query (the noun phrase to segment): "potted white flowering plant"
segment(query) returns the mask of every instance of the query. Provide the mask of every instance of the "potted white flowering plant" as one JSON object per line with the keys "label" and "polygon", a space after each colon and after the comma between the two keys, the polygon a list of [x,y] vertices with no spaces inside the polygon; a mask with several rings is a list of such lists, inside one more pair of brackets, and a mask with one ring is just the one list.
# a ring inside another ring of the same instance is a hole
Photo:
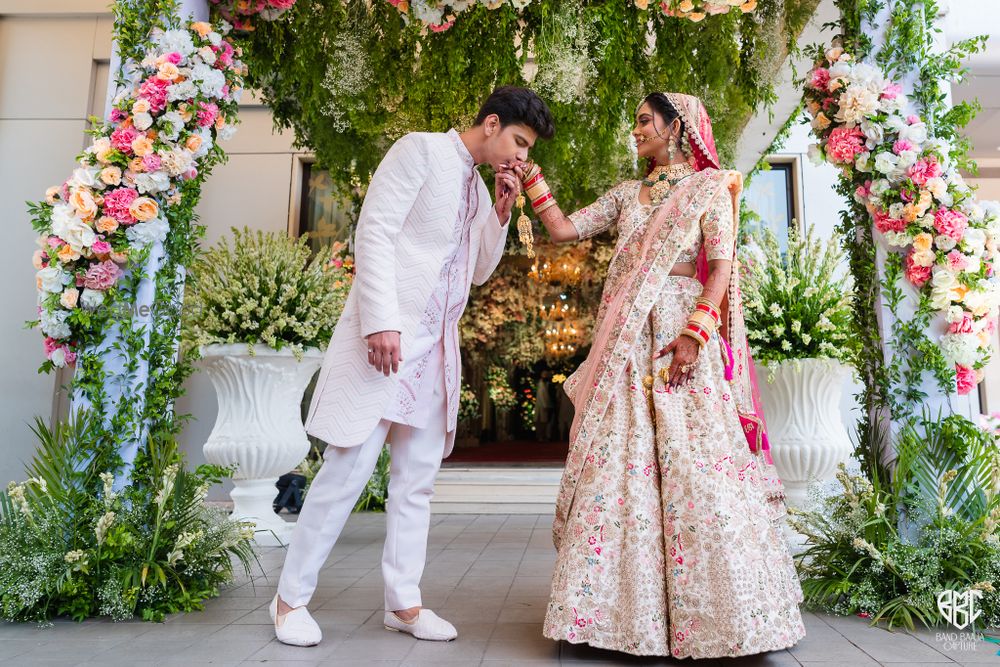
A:
{"label": "potted white flowering plant", "polygon": [[313,257],[306,238],[292,239],[284,234],[234,229],[232,245],[224,240],[204,254],[192,267],[184,313],[186,347],[197,351],[215,387],[219,402],[218,419],[203,449],[207,460],[217,465],[235,466],[233,498],[235,519],[256,521],[258,544],[285,544],[291,527],[273,513],[276,478],[296,467],[311,447],[303,426],[300,408],[304,392],[319,365],[350,288],[353,262],[342,245],[326,248]]}
{"label": "potted white flowering plant", "polygon": [[757,369],[773,457],[792,504],[803,505],[807,483],[813,478],[823,479],[833,474],[837,465],[852,451],[840,409],[844,380],[850,375],[858,338],[852,334],[852,283],[841,265],[842,255],[834,237],[824,244],[815,238],[812,229],[803,235],[797,225],[790,229],[787,250],[782,254],[775,235],[766,228],[743,253],[745,313],[749,342]]}

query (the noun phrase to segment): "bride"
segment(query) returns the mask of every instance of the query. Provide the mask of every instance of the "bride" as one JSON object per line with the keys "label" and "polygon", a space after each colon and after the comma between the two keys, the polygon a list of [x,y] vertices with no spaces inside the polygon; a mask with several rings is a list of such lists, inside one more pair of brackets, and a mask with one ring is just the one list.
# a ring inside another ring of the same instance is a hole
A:
{"label": "bride", "polygon": [[780,525],[785,512],[782,487],[771,462],[755,396],[734,255],[741,174],[720,169],[709,119],[700,99],[683,94],[653,93],[638,108],[634,133],[639,155],[652,163],[646,180],[622,182],[591,205],[566,217],[560,210],[537,164],[518,170],[536,212],[555,242],[589,238],[616,225],[618,238],[596,320],[593,346],[587,359],[564,385],[577,410],[556,510],[554,539],[558,552],[544,627],[545,637],[635,654],[701,658],[735,656],[784,649],[806,634],[798,606],[803,597]]}

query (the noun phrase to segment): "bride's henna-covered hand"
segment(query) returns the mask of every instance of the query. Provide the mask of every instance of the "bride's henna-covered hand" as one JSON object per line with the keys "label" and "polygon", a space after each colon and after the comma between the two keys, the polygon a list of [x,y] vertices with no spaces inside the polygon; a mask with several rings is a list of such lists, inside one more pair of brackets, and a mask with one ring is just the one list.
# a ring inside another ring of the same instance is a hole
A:
{"label": "bride's henna-covered hand", "polygon": [[673,357],[669,371],[669,388],[674,389],[686,385],[693,376],[694,369],[701,351],[701,346],[693,339],[687,336],[680,336],[654,355],[653,359],[659,359],[673,352]]}

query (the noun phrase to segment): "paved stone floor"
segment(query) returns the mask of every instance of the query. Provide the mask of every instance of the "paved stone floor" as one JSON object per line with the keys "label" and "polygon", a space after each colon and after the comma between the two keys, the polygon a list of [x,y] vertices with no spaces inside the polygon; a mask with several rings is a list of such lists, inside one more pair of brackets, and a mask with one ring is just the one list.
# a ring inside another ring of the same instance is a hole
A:
{"label": "paved stone floor", "polygon": [[[423,589],[425,604],[456,624],[461,637],[453,643],[418,642],[409,636],[385,631],[381,622],[382,583],[379,567],[384,526],[384,515],[362,514],[353,516],[323,571],[311,607],[324,632],[324,643],[312,648],[287,647],[274,641],[266,607],[273,595],[283,556],[281,548],[264,549],[260,559],[263,570],[251,579],[242,578],[207,605],[205,612],[173,616],[164,623],[57,622],[49,627],[0,623],[0,665],[234,665],[257,664],[433,667],[578,664],[666,665],[690,662],[639,658],[549,641],[539,634],[554,556],[550,539],[551,516],[442,515],[434,517]],[[1000,664],[996,645],[980,641],[972,647],[950,647],[938,640],[934,631],[894,632],[869,627],[865,620],[806,614],[807,637],[789,651],[735,659],[697,661],[698,665],[766,666],[803,665],[858,667],[869,665]]]}

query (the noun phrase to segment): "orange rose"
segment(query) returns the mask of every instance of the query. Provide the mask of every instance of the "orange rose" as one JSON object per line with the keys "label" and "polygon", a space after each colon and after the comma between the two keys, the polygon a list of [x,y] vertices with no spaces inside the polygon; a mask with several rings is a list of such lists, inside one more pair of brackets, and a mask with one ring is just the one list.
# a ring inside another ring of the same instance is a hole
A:
{"label": "orange rose", "polygon": [[135,154],[140,157],[147,155],[153,152],[153,144],[146,136],[142,135],[133,140],[132,144],[132,148]]}
{"label": "orange rose", "polygon": [[678,9],[683,12],[690,12],[694,8],[694,4],[692,0],[684,0],[678,5]]}
{"label": "orange rose", "polygon": [[81,218],[88,219],[96,215],[97,211],[97,205],[90,191],[84,188],[76,188],[71,194],[70,199],[70,203],[77,211]]}
{"label": "orange rose", "polygon": [[144,222],[152,219],[156,217],[158,213],[158,205],[155,200],[148,197],[138,197],[129,205],[129,212],[139,221]]}
{"label": "orange rose", "polygon": [[80,258],[80,254],[76,251],[68,244],[64,244],[59,249],[57,254],[60,261],[64,263],[68,263],[76,260]]}
{"label": "orange rose", "polygon": [[74,309],[77,305],[79,294],[79,290],[74,287],[69,287],[61,294],[60,302],[66,309]]}
{"label": "orange rose", "polygon": [[908,203],[903,208],[902,219],[908,223],[915,221],[920,215],[918,207],[912,203]]}
{"label": "orange rose", "polygon": [[756,8],[758,3],[757,0],[748,0],[739,6],[740,8],[744,14],[752,11]]}
{"label": "orange rose", "polygon": [[193,22],[190,27],[196,32],[203,38],[207,37],[212,31],[211,25],[207,22]]}
{"label": "orange rose", "polygon": [[687,18],[693,22],[699,22],[706,17],[706,13],[702,12],[692,12],[687,15]]}
{"label": "orange rose", "polygon": [[142,158],[138,157],[134,158],[130,161],[128,169],[132,172],[137,173],[141,173],[145,171],[143,164]]}
{"label": "orange rose", "polygon": [[103,169],[100,173],[100,180],[107,185],[116,186],[120,184],[122,175],[122,172],[120,168],[116,166],[110,166]]}
{"label": "orange rose", "polygon": [[101,233],[108,234],[116,231],[119,225],[118,221],[114,218],[109,216],[103,216],[98,219],[95,226],[97,231]]}
{"label": "orange rose", "polygon": [[165,81],[174,81],[179,76],[179,68],[174,64],[168,61],[160,64],[156,77]]}
{"label": "orange rose", "polygon": [[188,137],[185,143],[185,147],[192,152],[196,152],[202,145],[203,141],[200,135],[193,134]]}
{"label": "orange rose", "polygon": [[151,105],[147,99],[141,98],[134,103],[132,109],[132,114],[146,113],[150,113]]}
{"label": "orange rose", "polygon": [[644,10],[648,9],[648,0],[634,0],[636,7],[641,10]]}
{"label": "orange rose", "polygon": [[924,252],[930,250],[933,242],[933,238],[931,234],[927,233],[920,233],[915,236],[913,242],[914,249],[918,252]]}
{"label": "orange rose", "polygon": [[117,264],[125,264],[128,259],[128,252],[124,251],[120,252],[112,251],[110,256],[112,261],[113,261]]}

